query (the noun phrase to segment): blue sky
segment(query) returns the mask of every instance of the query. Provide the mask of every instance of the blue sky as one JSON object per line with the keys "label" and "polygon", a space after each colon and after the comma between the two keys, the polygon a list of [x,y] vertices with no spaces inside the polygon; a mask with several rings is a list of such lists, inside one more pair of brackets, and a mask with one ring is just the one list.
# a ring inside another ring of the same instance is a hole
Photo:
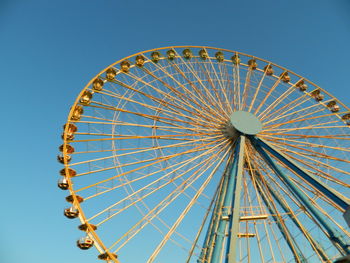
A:
{"label": "blue sky", "polygon": [[39,263],[43,262],[58,263],[95,262],[96,251],[80,251],[75,245],[75,240],[83,234],[76,228],[77,222],[70,221],[61,214],[66,205],[64,193],[56,187],[60,165],[56,160],[57,148],[61,143],[60,136],[70,106],[86,83],[101,70],[121,58],[143,50],[172,45],[201,45],[225,48],[239,51],[272,61],[310,79],[349,106],[350,16],[350,2],[345,0],[291,1],[254,0],[248,1],[226,0],[209,1],[177,0],[120,1],[114,0],[87,1],[1,0],[0,5],[0,68],[2,99],[1,103],[2,121],[1,138],[2,189],[0,193],[1,202],[0,263]]}

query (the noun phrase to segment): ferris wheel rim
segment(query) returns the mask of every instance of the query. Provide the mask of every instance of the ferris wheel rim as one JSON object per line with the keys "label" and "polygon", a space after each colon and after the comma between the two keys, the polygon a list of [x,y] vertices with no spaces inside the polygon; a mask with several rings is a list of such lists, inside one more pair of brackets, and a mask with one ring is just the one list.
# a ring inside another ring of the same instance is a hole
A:
{"label": "ferris wheel rim", "polygon": [[[88,83],[83,89],[77,97],[68,115],[67,124],[74,123],[71,119],[74,109],[79,103],[79,100],[82,95],[92,84],[94,80],[100,76],[110,68],[125,60],[150,52],[170,49],[189,48],[201,48],[229,52],[233,54],[237,54],[259,60],[279,68],[300,78],[304,80],[314,86],[328,95],[335,100],[340,104],[348,111],[350,111],[350,109],[339,100],[326,91],[310,81],[303,77],[285,68],[273,63],[263,59],[240,52],[233,51],[225,49],[211,47],[199,46],[173,46],[169,47],[165,47],[139,52],[132,55],[124,58],[113,63],[99,73],[93,78]],[[79,211],[79,216],[80,220],[83,224],[87,224],[88,230],[88,234],[92,236],[96,240],[100,247],[100,250],[97,246],[97,248],[101,253],[106,252],[109,254],[108,250],[95,232],[95,230],[89,225],[79,201],[76,196],[75,190],[73,188],[73,184],[70,177],[68,175],[69,187],[69,191],[73,198],[73,203]],[[63,145],[64,145],[63,155],[67,156],[68,154],[66,150],[66,146],[70,143],[66,135],[65,135],[64,139]],[[69,165],[65,158],[64,168],[68,174]],[[334,113],[340,120],[341,118],[340,113]],[[118,260],[113,258],[114,257],[112,253],[110,253],[111,260]],[[65,133],[66,134],[68,130],[68,124],[65,129]],[[320,104],[327,108],[325,104],[322,103]]]}

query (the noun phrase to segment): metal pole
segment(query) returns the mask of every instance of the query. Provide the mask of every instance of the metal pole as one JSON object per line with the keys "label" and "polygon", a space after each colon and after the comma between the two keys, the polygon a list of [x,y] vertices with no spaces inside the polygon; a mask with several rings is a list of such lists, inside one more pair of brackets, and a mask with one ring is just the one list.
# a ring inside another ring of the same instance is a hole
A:
{"label": "metal pole", "polygon": [[[286,203],[282,195],[275,190],[274,190],[272,186],[271,185],[267,183],[263,184],[263,176],[262,175],[258,170],[254,169],[257,176],[255,176],[256,180],[260,183],[260,188],[264,185],[269,192],[282,208],[283,210],[299,229],[304,235],[309,237],[308,239],[312,244],[314,248],[315,248],[322,258],[324,262],[329,262],[329,259],[322,246],[317,241],[312,238],[310,234],[304,232],[301,224],[291,209]],[[253,177],[254,175],[250,173],[250,176]]]}
{"label": "metal pole", "polygon": [[[278,193],[268,184],[266,184],[266,187],[270,193],[282,208],[283,210],[303,234],[302,226],[290,209],[282,200],[283,197]],[[322,258],[324,262],[329,262],[329,259],[324,250],[322,246],[315,240],[310,236],[309,235],[310,239],[309,240],[315,248]],[[303,257],[304,261],[307,262],[304,256]],[[259,180],[261,180],[260,177]]]}
{"label": "metal pole", "polygon": [[213,211],[211,215],[210,221],[205,238],[200,256],[197,262],[200,263],[206,262],[211,253],[212,248],[211,245],[213,242],[214,237],[215,239],[215,233],[217,228],[219,211],[221,207],[226,190],[227,186],[228,178],[228,172],[231,168],[232,163],[229,162],[233,161],[229,159],[228,164],[224,172],[223,177],[223,178],[219,187],[216,199],[215,205]]}
{"label": "metal pole", "polygon": [[[341,253],[346,254],[350,254],[349,245],[345,243],[340,233],[329,224],[328,224],[327,220],[311,202],[308,198],[294,183],[277,165],[267,152],[262,148],[261,144],[261,140],[251,139],[255,148],[272,169],[286,184],[292,191],[302,202],[304,205],[315,217],[325,229],[329,235],[331,240],[339,245],[342,249]],[[282,162],[288,167],[293,170],[290,166],[290,162]]]}
{"label": "metal pole", "polygon": [[[242,173],[243,169],[243,158],[244,152],[245,136],[241,135],[237,140],[235,151],[234,161],[229,174],[228,183],[224,200],[221,217],[219,220],[219,224],[218,229],[216,235],[215,245],[213,249],[213,253],[211,258],[210,263],[222,263],[221,257],[224,246],[224,241],[226,233],[227,226],[230,219],[230,215],[232,210],[232,204],[239,204],[233,208],[237,213],[234,212],[234,217],[236,217],[234,220],[239,216],[240,204],[239,200],[241,196],[237,196],[234,203],[232,202],[235,195],[240,194]],[[235,260],[235,254],[236,248],[234,247],[231,251],[231,247],[235,246],[237,235],[238,223],[234,224],[233,220],[232,222],[231,237],[229,254],[230,256],[230,263],[235,262],[231,260]],[[238,173],[240,170],[240,174]]]}
{"label": "metal pole", "polygon": [[[295,259],[295,262],[301,263],[302,262],[307,262],[299,247],[294,241],[291,237],[291,235],[287,228],[285,227],[283,222],[281,218],[278,214],[274,206],[269,202],[267,197],[262,188],[262,183],[259,179],[259,181],[257,181],[257,189],[265,205],[268,209],[271,215],[275,215],[277,216],[272,216],[273,219],[280,231],[283,237],[293,254]],[[301,257],[301,259],[298,258]]]}
{"label": "metal pole", "polygon": [[298,174],[306,180],[318,190],[328,197],[331,200],[343,209],[346,210],[350,205],[349,200],[343,196],[334,189],[333,189],[317,179],[315,176],[309,173],[299,166],[278,150],[274,147],[270,145],[262,139],[258,138],[254,136],[248,137],[254,144],[258,144],[267,150],[279,160],[288,166],[292,170]]}
{"label": "metal pole", "polygon": [[232,263],[236,262],[236,254],[237,240],[239,228],[240,211],[240,207],[242,183],[244,159],[245,136],[241,135],[241,139],[239,149],[237,169],[234,179],[234,194],[232,197],[232,215],[230,218],[230,228],[229,238],[227,242],[227,258],[225,259],[225,263]]}

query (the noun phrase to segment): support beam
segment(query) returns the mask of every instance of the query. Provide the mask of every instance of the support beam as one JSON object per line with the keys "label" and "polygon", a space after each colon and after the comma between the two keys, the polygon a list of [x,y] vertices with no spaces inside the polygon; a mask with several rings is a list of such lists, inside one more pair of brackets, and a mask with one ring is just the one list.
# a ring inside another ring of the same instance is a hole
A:
{"label": "support beam", "polygon": [[336,191],[319,180],[313,175],[302,168],[293,161],[291,160],[281,152],[274,147],[268,144],[265,140],[258,138],[254,136],[250,136],[249,138],[253,143],[254,145],[258,145],[268,151],[280,161],[286,165],[292,170],[298,174],[303,178],[308,181],[311,185],[321,192],[328,198],[338,205],[340,207],[345,210],[349,209],[350,204],[349,200]]}
{"label": "support beam", "polygon": [[350,256],[346,256],[341,258],[340,258],[333,262],[336,263],[350,263]]}
{"label": "support beam", "polygon": [[[350,250],[349,246],[343,239],[341,234],[334,228],[329,224],[327,220],[321,212],[312,204],[308,198],[294,183],[279,167],[266,151],[263,149],[262,144],[258,139],[252,137],[251,140],[254,146],[257,151],[271,168],[279,177],[290,189],[298,198],[304,205],[308,210],[318,221],[324,228],[328,234],[332,242],[340,246],[339,251],[344,255],[350,254]],[[287,164],[292,164],[289,160],[284,157],[285,163],[289,169],[295,170]],[[283,161],[279,159],[281,162]]]}
{"label": "support beam", "polygon": [[215,205],[212,212],[210,221],[206,234],[201,253],[199,259],[196,261],[199,263],[207,262],[210,257],[212,253],[215,236],[220,218],[219,219],[220,212],[225,194],[226,192],[229,174],[228,173],[231,169],[232,164],[231,161],[232,161],[229,157],[228,162],[228,164],[225,169],[221,183],[218,190]]}
{"label": "support beam", "polygon": [[[241,183],[243,167],[244,146],[245,142],[245,136],[240,135],[237,139],[233,164],[229,173],[229,175],[227,187],[222,208],[221,218],[219,218],[219,223],[216,235],[215,244],[211,258],[208,262],[213,263],[223,263],[222,256],[223,258],[222,252],[225,246],[225,239],[227,228],[229,221],[232,228],[231,227],[230,243],[231,245],[227,244],[226,246],[231,247],[228,252],[230,260],[229,263],[235,262],[235,257],[236,247],[235,247],[238,231],[240,203],[239,201],[240,197]],[[231,216],[232,210],[234,211],[232,218]],[[234,207],[234,210],[232,205],[238,205]],[[237,221],[236,225],[233,221]],[[233,198],[237,195],[237,198]],[[226,255],[225,258],[226,261]]]}
{"label": "support beam", "polygon": [[[275,190],[273,188],[270,184],[266,183],[264,185],[268,191],[271,195],[277,202],[282,208],[284,212],[293,222],[298,228],[312,245],[312,246],[316,251],[322,258],[323,262],[329,262],[329,259],[323,248],[317,241],[313,239],[309,233],[304,229],[301,223],[288,205],[281,194],[280,194]],[[260,184],[263,184],[262,181],[262,175],[258,172],[257,171],[258,175],[256,178],[259,180]],[[305,258],[302,254],[300,251],[300,253],[304,261],[307,262]]]}
{"label": "support beam", "polygon": [[304,233],[302,226],[299,220],[298,221],[293,212],[293,211],[282,202],[282,197],[274,190],[268,185],[269,190],[271,194],[272,194],[284,211],[293,222],[299,229],[304,235],[309,235],[306,237],[312,245],[317,251],[317,253],[321,256],[323,261],[325,262],[329,262],[329,258],[325,252],[323,247],[306,232]]}
{"label": "support beam", "polygon": [[284,223],[284,222],[277,211],[276,207],[268,200],[267,192],[263,189],[262,182],[259,180],[257,180],[257,190],[262,198],[263,201],[265,205],[271,214],[274,221],[280,231],[283,238],[286,242],[287,244],[294,256],[295,262],[299,263],[306,262],[306,260],[300,249],[293,239],[290,233]]}
{"label": "support beam", "polygon": [[233,187],[234,193],[232,197],[232,201],[231,212],[232,216],[230,217],[229,238],[227,244],[227,258],[225,259],[225,263],[236,263],[237,239],[239,230],[240,208],[241,197],[242,183],[244,161],[245,147],[245,136],[241,135],[240,138],[239,152],[237,157],[238,159],[236,173],[233,178],[234,179],[234,185]]}
{"label": "support beam", "polygon": [[349,227],[350,227],[350,206],[349,206],[344,213],[343,216]]}

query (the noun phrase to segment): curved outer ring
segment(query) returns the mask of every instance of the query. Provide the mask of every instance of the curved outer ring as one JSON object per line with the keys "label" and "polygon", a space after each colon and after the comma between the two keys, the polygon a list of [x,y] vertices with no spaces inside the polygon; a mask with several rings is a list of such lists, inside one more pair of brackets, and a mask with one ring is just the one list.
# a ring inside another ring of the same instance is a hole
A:
{"label": "curved outer ring", "polygon": [[[227,52],[240,55],[261,61],[274,66],[302,79],[323,92],[334,99],[348,111],[350,111],[350,108],[323,89],[314,83],[303,77],[285,68],[271,62],[270,61],[240,52],[230,50],[205,46],[168,46],[170,47],[165,47],[147,50],[145,51],[139,52],[121,59],[110,65],[98,73],[95,77],[91,79],[88,83],[82,90],[77,97],[68,115],[67,124],[71,123],[71,116],[83,93],[86,90],[91,86],[94,80],[104,73],[107,69],[112,67],[123,61],[141,54],[156,51],[172,49],[187,48],[195,48],[208,49]],[[88,224],[88,228],[87,233],[94,241],[94,245],[101,254],[106,252],[111,258],[114,262],[120,262],[112,255],[114,254],[108,252],[107,248],[102,241],[98,236],[93,228]],[[69,191],[73,198],[73,204],[79,211],[79,218],[82,224],[86,223],[86,218],[84,213],[78,201],[75,193],[72,186],[72,182],[70,177],[66,175],[69,185]],[[68,143],[66,135],[68,130],[68,124],[64,130],[63,155],[66,156],[67,154],[66,146]],[[67,175],[69,166],[67,162],[66,158],[64,158],[64,165]],[[342,119],[338,113],[332,113],[340,119]],[[327,106],[322,102],[317,102],[322,105],[327,108]],[[232,63],[233,62],[225,58],[224,62],[228,61]],[[166,59],[164,56],[159,59]],[[242,65],[249,66],[241,62]],[[117,70],[117,75],[121,72]],[[257,68],[257,70],[264,71],[258,68]],[[310,92],[302,91],[305,93],[309,93]],[[135,65],[131,65],[132,68]],[[274,74],[273,77],[277,77]]]}

